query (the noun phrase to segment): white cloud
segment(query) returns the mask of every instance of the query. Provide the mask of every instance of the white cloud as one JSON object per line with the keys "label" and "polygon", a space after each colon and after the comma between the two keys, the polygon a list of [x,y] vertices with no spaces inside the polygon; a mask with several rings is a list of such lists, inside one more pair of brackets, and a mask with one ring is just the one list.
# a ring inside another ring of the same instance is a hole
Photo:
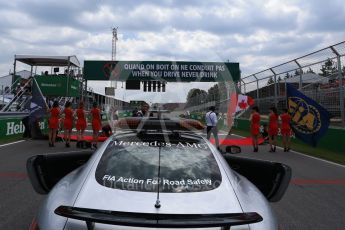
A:
{"label": "white cloud", "polygon": [[206,61],[223,61],[227,60],[239,62],[244,76],[281,63],[324,47],[344,40],[345,34],[344,26],[345,16],[345,6],[341,0],[329,1],[316,0],[310,1],[294,0],[290,1],[276,0],[264,0],[201,1],[197,0],[187,1],[177,0],[153,1],[95,1],[77,0],[45,1],[41,0],[29,1],[14,0],[0,2],[0,14],[1,18],[0,27],[0,75],[5,75],[12,66],[14,54],[70,55],[75,53],[81,61],[85,59],[111,59],[111,28],[119,25],[119,34],[117,58],[123,60],[183,60]]}
{"label": "white cloud", "polygon": [[28,15],[22,12],[13,10],[9,10],[1,9],[0,11],[1,19],[1,23],[3,26],[10,27],[14,27],[23,28],[27,27],[35,25],[34,24],[34,20]]}
{"label": "white cloud", "polygon": [[101,24],[105,22],[103,21],[116,21],[120,18],[117,18],[116,14],[113,13],[109,7],[104,6],[100,6],[100,7],[97,12],[91,11],[93,12],[88,11],[82,12],[79,18],[77,19],[80,24],[88,25],[91,24],[96,26],[99,25],[103,25]]}

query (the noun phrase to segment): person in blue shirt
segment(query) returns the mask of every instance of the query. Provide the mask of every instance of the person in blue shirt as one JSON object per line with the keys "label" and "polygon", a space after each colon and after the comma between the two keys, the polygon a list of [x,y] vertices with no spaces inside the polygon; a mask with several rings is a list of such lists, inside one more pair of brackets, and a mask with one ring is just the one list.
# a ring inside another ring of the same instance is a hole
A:
{"label": "person in blue shirt", "polygon": [[218,122],[217,116],[215,112],[215,106],[211,106],[205,116],[207,128],[207,139],[209,140],[212,133],[215,139],[215,143],[217,148],[219,148],[219,141],[218,137],[217,120]]}

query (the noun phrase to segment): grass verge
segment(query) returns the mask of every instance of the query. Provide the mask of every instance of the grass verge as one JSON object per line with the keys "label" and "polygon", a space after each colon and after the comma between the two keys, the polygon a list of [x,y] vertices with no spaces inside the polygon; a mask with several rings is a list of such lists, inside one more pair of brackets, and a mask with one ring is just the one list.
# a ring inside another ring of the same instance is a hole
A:
{"label": "grass verge", "polygon": [[[323,148],[317,147],[313,147],[303,143],[301,141],[297,140],[293,140],[291,144],[292,150],[294,150],[301,153],[315,157],[316,157],[330,161],[344,165],[345,165],[345,153],[341,152],[330,151],[330,150]],[[238,130],[232,130],[232,133],[235,134],[242,136],[250,136],[250,133],[246,131]],[[277,141],[277,146],[283,147],[282,146],[282,140],[280,136],[278,136]]]}
{"label": "grass verge", "polygon": [[6,144],[12,142],[18,141],[23,139],[22,136],[22,134],[17,134],[19,135],[12,135],[9,137],[2,137],[0,140],[0,145],[2,144]]}

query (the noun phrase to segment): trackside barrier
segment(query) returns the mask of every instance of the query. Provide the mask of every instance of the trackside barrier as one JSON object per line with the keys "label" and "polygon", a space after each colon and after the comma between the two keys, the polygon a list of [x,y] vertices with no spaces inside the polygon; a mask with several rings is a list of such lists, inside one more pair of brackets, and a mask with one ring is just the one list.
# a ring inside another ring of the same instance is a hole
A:
{"label": "trackside barrier", "polygon": [[[24,124],[23,126],[22,119],[20,118],[0,118],[0,140],[2,140],[6,139],[10,137],[15,137],[20,135],[24,133],[25,129]],[[40,127],[42,131],[43,132],[47,131],[48,127],[48,124],[47,119],[43,119],[43,121],[39,122]]]}
{"label": "trackside barrier", "polygon": [[[330,127],[325,135],[320,140],[317,146],[318,147],[327,149],[331,151],[338,152],[339,152],[345,155],[345,146],[343,143],[345,139],[345,129],[340,128]],[[245,119],[236,119],[234,123],[233,129],[235,130],[248,131],[249,133],[249,120]],[[296,142],[301,143],[298,139],[292,138],[292,142]],[[268,121],[262,121],[261,124],[262,126],[268,123],[266,122]]]}

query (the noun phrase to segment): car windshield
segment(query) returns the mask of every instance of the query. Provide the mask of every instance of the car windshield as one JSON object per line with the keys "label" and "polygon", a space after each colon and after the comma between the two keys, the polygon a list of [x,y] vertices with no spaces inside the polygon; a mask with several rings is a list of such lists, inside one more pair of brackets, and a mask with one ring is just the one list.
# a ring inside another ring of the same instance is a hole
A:
{"label": "car windshield", "polygon": [[200,138],[192,138],[183,136],[173,137],[166,135],[144,135],[140,136],[136,135],[125,135],[114,139],[107,147],[96,169],[96,179],[99,184],[110,188],[135,191],[150,192],[158,192],[158,181],[160,181],[159,188],[160,192],[167,193],[190,192],[195,192],[208,191],[217,188],[221,182],[221,175],[216,161],[213,154],[204,140]]}

